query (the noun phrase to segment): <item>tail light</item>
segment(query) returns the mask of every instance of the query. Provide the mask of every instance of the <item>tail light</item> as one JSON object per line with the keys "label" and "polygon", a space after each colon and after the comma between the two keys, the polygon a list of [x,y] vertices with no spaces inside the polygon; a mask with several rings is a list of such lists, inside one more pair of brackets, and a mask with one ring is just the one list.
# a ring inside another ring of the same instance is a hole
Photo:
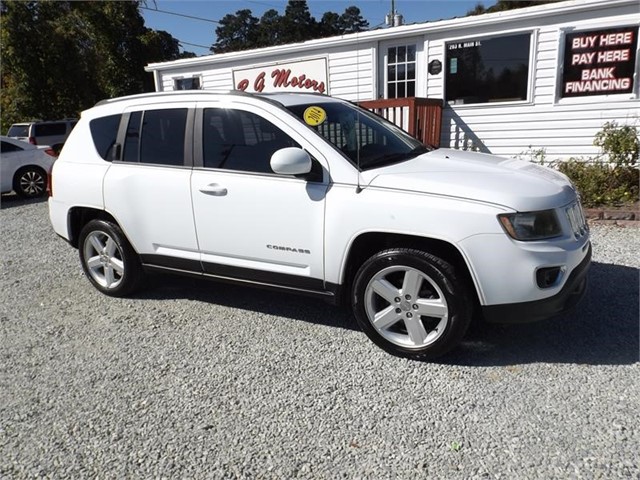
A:
{"label": "tail light", "polygon": [[37,145],[36,138],[34,137],[29,137],[29,143],[33,145]]}
{"label": "tail light", "polygon": [[52,181],[53,167],[47,176],[47,190],[49,197],[53,197]]}
{"label": "tail light", "polygon": [[44,150],[44,154],[45,153],[53,157],[57,157],[56,151],[52,148],[48,148]]}

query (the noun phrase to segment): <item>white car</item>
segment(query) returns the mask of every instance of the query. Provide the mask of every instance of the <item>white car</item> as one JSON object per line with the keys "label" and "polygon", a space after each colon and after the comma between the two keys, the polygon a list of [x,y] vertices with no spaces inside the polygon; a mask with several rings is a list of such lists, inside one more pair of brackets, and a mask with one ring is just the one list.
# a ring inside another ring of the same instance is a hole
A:
{"label": "white car", "polygon": [[0,135],[1,148],[0,173],[0,184],[2,194],[14,191],[20,196],[29,198],[42,196],[46,194],[48,178],[56,158],[55,152],[49,146],[42,146],[38,147],[22,141]]}
{"label": "white car", "polygon": [[474,314],[482,314],[487,320],[512,322],[536,320],[559,314],[574,306],[585,292],[591,255],[589,235],[576,190],[564,175],[534,164],[483,154],[427,148],[394,125],[351,103],[321,95],[284,93],[264,95],[194,91],[155,93],[105,101],[84,112],[53,169],[50,217],[55,232],[79,250],[81,263],[91,283],[106,295],[125,296],[138,289],[146,271],[164,271],[312,295],[351,307],[360,327],[378,345],[392,354],[424,360],[444,353],[460,342]]}

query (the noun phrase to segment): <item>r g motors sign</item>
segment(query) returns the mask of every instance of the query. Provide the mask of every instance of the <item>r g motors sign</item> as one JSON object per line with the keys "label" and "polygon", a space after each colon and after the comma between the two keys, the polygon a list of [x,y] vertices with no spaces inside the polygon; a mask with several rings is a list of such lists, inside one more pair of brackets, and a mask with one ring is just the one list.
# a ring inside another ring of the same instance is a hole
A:
{"label": "r g motors sign", "polygon": [[632,93],[634,86],[634,75],[636,64],[638,28],[634,26],[627,27],[568,33],[565,37],[564,64],[563,68],[561,97],[570,97]]}
{"label": "r g motors sign", "polygon": [[235,90],[253,92],[264,92],[291,91],[328,94],[328,79],[326,58],[315,59],[252,67],[233,70],[233,81]]}

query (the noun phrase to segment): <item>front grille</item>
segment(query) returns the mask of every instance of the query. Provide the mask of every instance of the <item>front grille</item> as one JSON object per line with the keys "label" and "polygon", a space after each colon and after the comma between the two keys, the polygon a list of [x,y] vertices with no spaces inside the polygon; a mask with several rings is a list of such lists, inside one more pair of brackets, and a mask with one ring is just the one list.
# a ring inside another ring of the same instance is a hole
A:
{"label": "front grille", "polygon": [[588,233],[588,228],[582,207],[579,201],[576,201],[569,206],[565,210],[574,235],[576,239],[579,239]]}

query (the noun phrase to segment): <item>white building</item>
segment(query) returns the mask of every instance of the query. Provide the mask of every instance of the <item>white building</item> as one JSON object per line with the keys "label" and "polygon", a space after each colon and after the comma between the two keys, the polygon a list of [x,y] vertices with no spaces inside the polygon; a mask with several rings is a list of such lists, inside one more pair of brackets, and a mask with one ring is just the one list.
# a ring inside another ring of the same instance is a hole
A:
{"label": "white building", "polygon": [[[385,116],[393,116],[391,105],[400,105],[401,114],[392,119],[417,135],[446,147],[478,150],[506,156],[524,156],[543,148],[548,159],[598,155],[598,149],[593,144],[594,135],[609,121],[640,126],[638,38],[640,8],[637,0],[572,0],[504,12],[388,28],[288,45],[151,64],[146,70],[153,73],[157,91],[192,88],[257,91],[291,90],[323,93],[357,102],[383,99]],[[435,104],[444,105],[441,117],[435,114],[426,121],[436,138],[418,135],[417,126],[408,123],[415,103],[405,97],[436,99]]]}

